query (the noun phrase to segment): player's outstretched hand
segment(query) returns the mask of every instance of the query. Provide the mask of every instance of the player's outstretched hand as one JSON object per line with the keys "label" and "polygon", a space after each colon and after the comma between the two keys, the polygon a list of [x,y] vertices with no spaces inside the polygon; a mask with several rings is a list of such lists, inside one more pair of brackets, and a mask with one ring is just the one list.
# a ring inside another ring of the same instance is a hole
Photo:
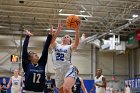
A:
{"label": "player's outstretched hand", "polygon": [[11,88],[10,87],[9,83],[6,88],[7,89]]}
{"label": "player's outstretched hand", "polygon": [[63,25],[60,23],[58,23],[58,26],[57,28],[60,32],[62,29]]}
{"label": "player's outstretched hand", "polygon": [[53,30],[53,26],[52,24],[49,34],[53,35],[54,29]]}

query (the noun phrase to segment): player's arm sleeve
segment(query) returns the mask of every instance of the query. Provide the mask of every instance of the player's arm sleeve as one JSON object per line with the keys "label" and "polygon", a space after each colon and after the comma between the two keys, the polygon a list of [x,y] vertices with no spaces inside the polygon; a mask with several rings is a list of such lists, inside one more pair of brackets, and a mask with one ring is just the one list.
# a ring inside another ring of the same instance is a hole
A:
{"label": "player's arm sleeve", "polygon": [[72,48],[72,50],[76,50],[79,44],[79,29],[76,29],[75,34],[75,38]]}
{"label": "player's arm sleeve", "polygon": [[53,79],[53,83],[54,87],[56,87],[55,80],[56,79]]}
{"label": "player's arm sleeve", "polygon": [[48,50],[52,39],[52,35],[49,34],[46,40],[42,53],[41,57],[39,61],[41,61],[39,63],[43,64],[45,66],[47,62],[48,56]]}
{"label": "player's arm sleeve", "polygon": [[28,54],[27,50],[30,36],[26,35],[23,45],[22,54],[22,66],[25,71],[26,66],[28,63]]}

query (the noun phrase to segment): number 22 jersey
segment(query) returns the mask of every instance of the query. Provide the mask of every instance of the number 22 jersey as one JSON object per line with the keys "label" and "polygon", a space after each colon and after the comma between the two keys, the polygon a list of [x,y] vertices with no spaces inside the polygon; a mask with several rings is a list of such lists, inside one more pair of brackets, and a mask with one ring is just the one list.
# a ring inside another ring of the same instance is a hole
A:
{"label": "number 22 jersey", "polygon": [[54,65],[54,69],[62,68],[64,66],[68,66],[72,65],[71,62],[71,51],[72,53],[71,49],[72,45],[64,45],[56,43],[55,49],[54,47],[52,50],[52,60]]}

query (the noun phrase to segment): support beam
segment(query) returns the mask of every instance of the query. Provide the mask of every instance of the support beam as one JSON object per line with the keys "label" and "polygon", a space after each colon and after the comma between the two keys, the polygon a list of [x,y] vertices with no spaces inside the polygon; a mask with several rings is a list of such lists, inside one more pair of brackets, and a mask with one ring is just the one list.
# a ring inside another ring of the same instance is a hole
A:
{"label": "support beam", "polygon": [[92,45],[91,46],[91,51],[92,49],[91,54],[91,79],[95,79],[93,78],[97,75],[94,74],[96,74],[96,70],[97,60],[97,50],[96,46]]}

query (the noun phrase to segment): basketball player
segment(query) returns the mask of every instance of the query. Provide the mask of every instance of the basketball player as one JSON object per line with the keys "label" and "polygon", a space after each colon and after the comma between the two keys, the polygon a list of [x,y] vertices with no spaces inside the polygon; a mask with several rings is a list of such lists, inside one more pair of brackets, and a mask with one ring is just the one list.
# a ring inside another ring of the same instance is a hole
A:
{"label": "basketball player", "polygon": [[[72,88],[72,92],[75,93],[80,93],[82,87],[83,93],[88,93],[86,89],[82,78],[78,76],[74,85]],[[79,70],[77,68],[77,74],[79,74]]]}
{"label": "basketball player", "polygon": [[25,38],[23,46],[22,59],[22,66],[25,74],[24,89],[26,92],[27,93],[43,93],[43,92],[45,85],[45,68],[47,61],[48,54],[48,50],[51,40],[52,36],[51,34],[51,30],[50,32],[44,45],[44,46],[41,57],[39,59],[39,57],[36,52],[30,51],[31,52],[27,52],[27,49],[30,36],[34,35],[31,33],[27,30],[26,29],[26,34],[27,34]]}
{"label": "basketball player", "polygon": [[124,93],[131,93],[130,85],[126,84],[124,89]]}
{"label": "basketball player", "polygon": [[58,28],[54,35],[53,36],[52,43],[51,41],[52,54],[52,58],[55,72],[55,76],[56,86],[59,90],[59,93],[70,93],[72,92],[71,89],[74,84],[75,84],[75,80],[77,75],[75,67],[72,65],[71,60],[71,52],[72,54],[73,50],[76,50],[78,46],[79,42],[79,30],[80,24],[76,26],[78,27],[76,28],[75,29],[75,40],[74,44],[72,44],[72,40],[70,36],[68,35],[64,35],[62,38],[62,43],[60,44],[56,42],[55,41],[57,36],[60,32],[62,28],[62,25],[60,24],[58,24]]}
{"label": "basketball player", "polygon": [[45,86],[44,93],[54,93],[55,85],[55,80],[51,78],[51,75],[49,74],[48,73],[47,78],[45,82]]}
{"label": "basketball player", "polygon": [[106,85],[106,80],[104,76],[102,74],[102,69],[97,69],[96,71],[96,75],[94,81],[95,81],[94,86],[91,90],[90,93],[92,93],[95,88],[96,88],[95,92],[96,90],[96,93],[105,93]]}
{"label": "basketball player", "polygon": [[17,69],[14,70],[14,75],[11,77],[7,86],[7,89],[9,89],[11,84],[12,84],[11,89],[11,93],[21,93],[22,87],[22,78],[19,74],[19,70]]}

